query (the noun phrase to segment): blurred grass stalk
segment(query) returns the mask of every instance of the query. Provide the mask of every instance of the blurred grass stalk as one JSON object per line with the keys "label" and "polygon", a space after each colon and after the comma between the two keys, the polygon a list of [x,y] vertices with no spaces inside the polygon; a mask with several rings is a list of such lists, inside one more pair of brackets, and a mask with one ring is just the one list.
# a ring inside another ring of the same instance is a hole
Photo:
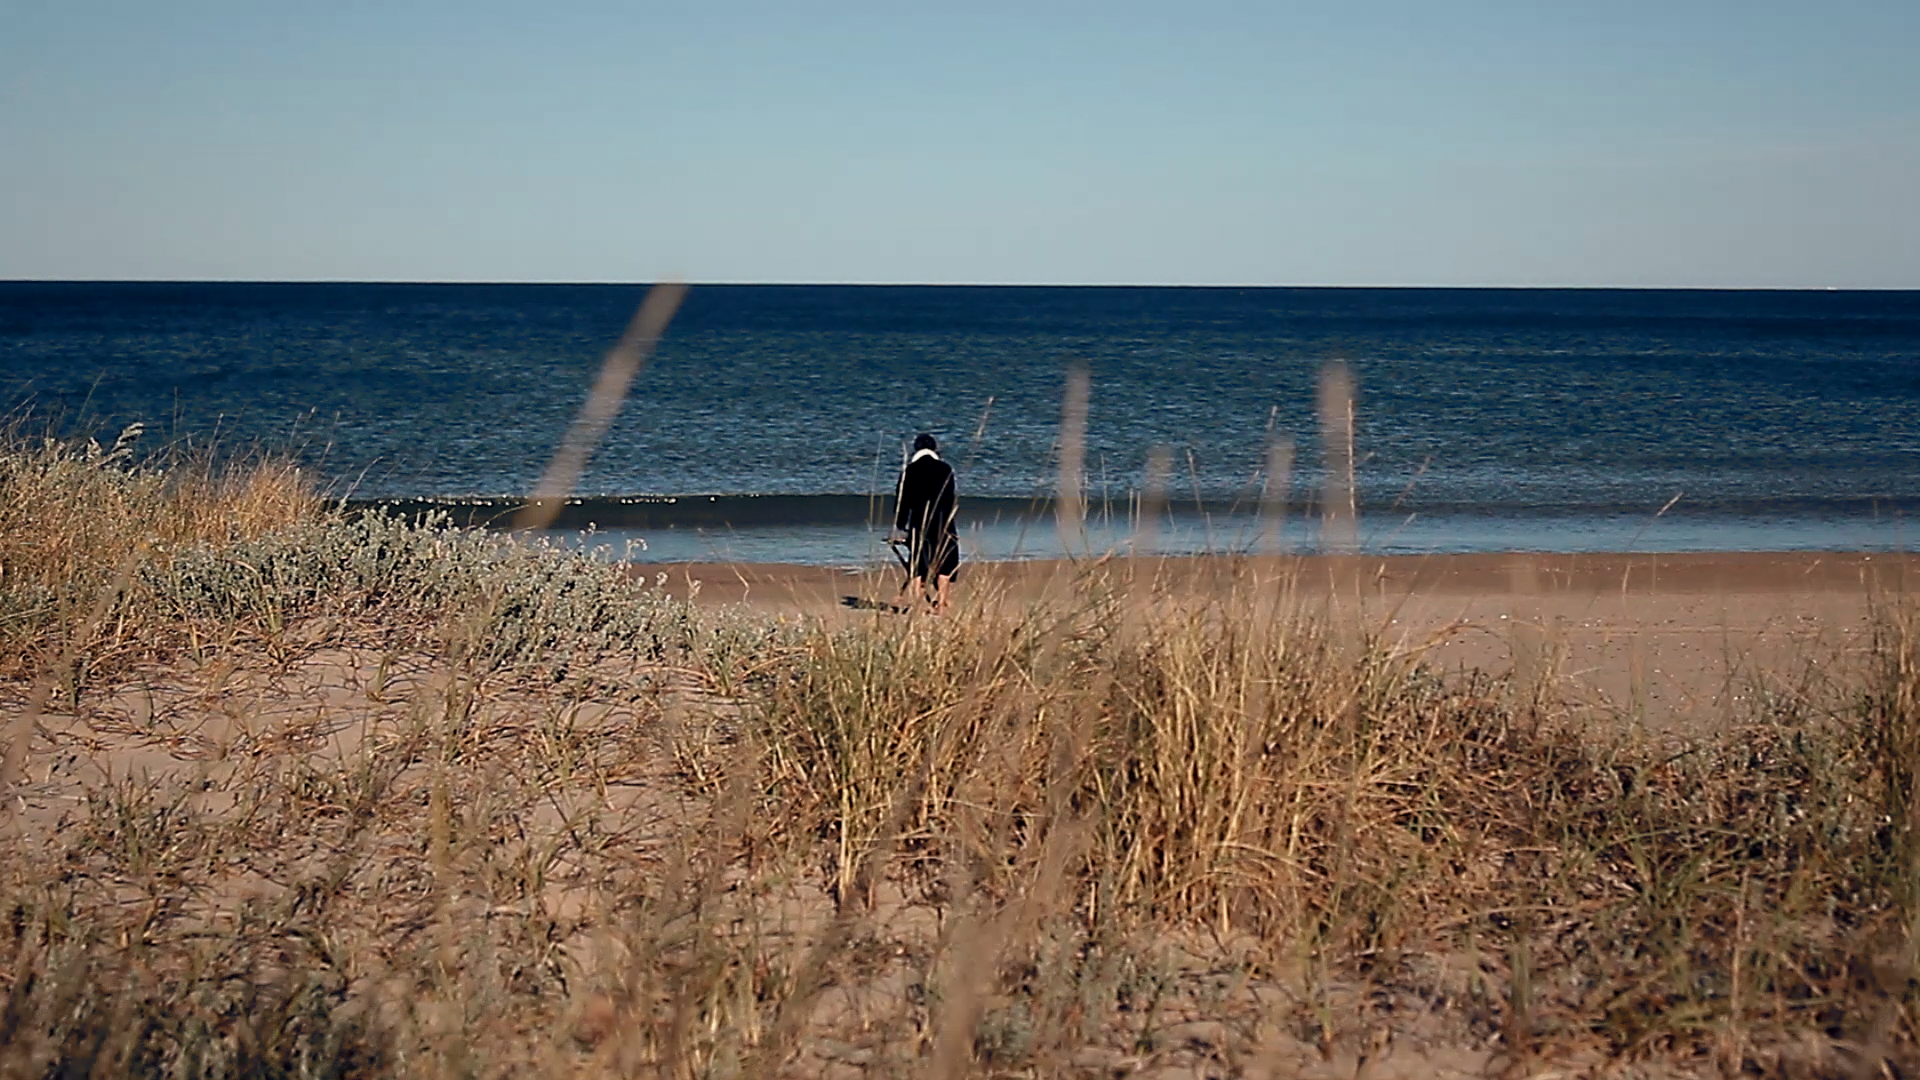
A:
{"label": "blurred grass stalk", "polygon": [[1262,492],[1262,550],[1272,556],[1286,553],[1285,527],[1294,461],[1294,446],[1291,438],[1275,437],[1269,441],[1266,474]]}
{"label": "blurred grass stalk", "polygon": [[514,527],[517,532],[547,528],[556,518],[610,424],[622,408],[634,379],[656,347],[686,294],[688,286],[678,282],[662,282],[651,287],[619,340],[609,351],[585,403],[550,462],[529,503],[515,516]]}
{"label": "blurred grass stalk", "polygon": [[1357,523],[1354,440],[1355,436],[1353,380],[1345,361],[1332,361],[1324,367],[1320,378],[1318,400],[1324,469],[1321,540],[1323,553],[1331,555],[1351,555],[1357,551]]}
{"label": "blurred grass stalk", "polygon": [[1089,555],[1085,530],[1085,498],[1084,473],[1085,436],[1090,385],[1089,371],[1084,364],[1076,363],[1069,367],[1066,377],[1058,443],[1058,480],[1056,502],[1056,517],[1058,536],[1062,550],[1072,559]]}

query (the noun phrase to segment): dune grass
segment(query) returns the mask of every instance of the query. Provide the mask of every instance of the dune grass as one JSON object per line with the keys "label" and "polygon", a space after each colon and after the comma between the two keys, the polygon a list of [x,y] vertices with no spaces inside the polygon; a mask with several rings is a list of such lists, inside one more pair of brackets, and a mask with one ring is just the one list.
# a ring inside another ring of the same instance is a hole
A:
{"label": "dune grass", "polygon": [[270,457],[225,465],[205,455],[149,461],[138,455],[141,427],[134,424],[106,448],[95,440],[65,441],[30,434],[18,427],[0,433],[0,574],[0,670],[18,678],[68,634],[120,568],[179,549],[203,546],[215,550],[318,516],[321,501],[295,463]]}
{"label": "dune grass", "polygon": [[1916,1072],[1914,925],[1920,914],[1920,636],[1904,607],[1885,607],[1871,677],[1832,696],[1767,696],[1727,729],[1684,741],[1594,725],[1528,683],[1437,673],[1246,564],[1223,561],[1224,586],[1195,594],[1154,590],[1150,563],[1086,562],[1038,596],[965,592],[945,619],[866,614],[807,624],[684,605],[620,568],[556,548],[422,523],[334,513],[290,464],[150,470],[110,448],[19,441],[0,452],[0,630],[11,761],[0,853],[0,1076],[1115,1075],[1173,1067],[1204,1075],[1430,1075],[1544,1068],[1906,1076]]}

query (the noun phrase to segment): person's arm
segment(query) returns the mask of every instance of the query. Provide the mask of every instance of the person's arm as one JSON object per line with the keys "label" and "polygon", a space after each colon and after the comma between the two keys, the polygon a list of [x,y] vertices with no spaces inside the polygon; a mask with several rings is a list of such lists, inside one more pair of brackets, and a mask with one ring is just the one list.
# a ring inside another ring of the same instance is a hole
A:
{"label": "person's arm", "polygon": [[952,469],[948,468],[945,473],[930,524],[936,523],[943,532],[953,530],[957,509],[956,478]]}
{"label": "person's arm", "polygon": [[903,466],[896,492],[896,513],[894,521],[894,532],[903,533],[907,531],[911,519],[908,498],[908,468]]}

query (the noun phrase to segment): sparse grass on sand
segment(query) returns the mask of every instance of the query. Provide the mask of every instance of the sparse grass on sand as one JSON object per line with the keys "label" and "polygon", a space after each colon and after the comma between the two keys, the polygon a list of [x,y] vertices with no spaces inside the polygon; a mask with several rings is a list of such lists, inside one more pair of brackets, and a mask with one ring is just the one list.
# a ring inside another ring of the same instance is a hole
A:
{"label": "sparse grass on sand", "polygon": [[1572,714],[1533,684],[1438,674],[1249,572],[1206,596],[1158,596],[1123,563],[1091,563],[1040,596],[965,595],[950,617],[792,621],[685,605],[619,568],[539,544],[328,509],[289,464],[145,469],[113,449],[17,440],[0,454],[0,664],[7,810],[0,828],[0,1077],[111,1076],[636,1075],[1439,1075],[1572,1069],[1627,1074],[1915,1075],[1915,919],[1920,916],[1920,641],[1899,604],[1884,604],[1871,676],[1818,697],[1761,697],[1737,724],[1694,739],[1655,738]]}

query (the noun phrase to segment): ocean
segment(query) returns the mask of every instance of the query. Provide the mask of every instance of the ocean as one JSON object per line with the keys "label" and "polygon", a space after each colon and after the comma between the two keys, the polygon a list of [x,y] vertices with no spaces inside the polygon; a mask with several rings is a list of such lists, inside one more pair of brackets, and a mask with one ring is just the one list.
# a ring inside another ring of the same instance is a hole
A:
{"label": "ocean", "polygon": [[[695,285],[580,481],[557,535],[636,562],[712,559],[858,566],[887,558],[880,539],[904,445],[919,431],[935,433],[960,480],[963,549],[970,558],[1048,557],[1062,551],[1050,517],[1064,376],[1075,363],[1091,373],[1085,459],[1089,550],[1126,550],[1138,523],[1149,453],[1164,446],[1173,467],[1154,534],[1159,551],[1239,551],[1256,545],[1268,441],[1289,438],[1296,448],[1280,541],[1293,551],[1316,549],[1321,454],[1314,388],[1325,364],[1343,360],[1354,377],[1360,545],[1380,553],[1487,551],[1904,550],[1916,546],[1909,521],[1920,508],[1920,292],[1896,292]],[[645,289],[614,285],[0,282],[0,389],[17,424],[113,438],[127,423],[144,423],[143,446],[287,451],[308,460],[332,497],[498,522],[534,486]]]}

